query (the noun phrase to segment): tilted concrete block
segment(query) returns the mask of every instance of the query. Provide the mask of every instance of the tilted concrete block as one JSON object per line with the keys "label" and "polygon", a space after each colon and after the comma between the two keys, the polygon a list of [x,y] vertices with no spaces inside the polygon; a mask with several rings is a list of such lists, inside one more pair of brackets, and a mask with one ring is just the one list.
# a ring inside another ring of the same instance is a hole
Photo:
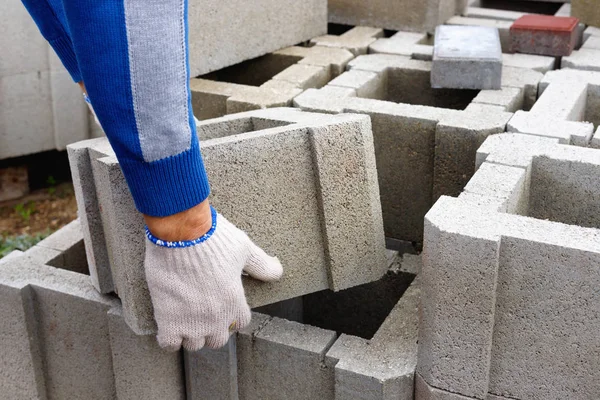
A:
{"label": "tilted concrete block", "polygon": [[[598,393],[598,360],[591,350],[598,347],[598,337],[590,333],[600,328],[595,314],[600,302],[594,294],[600,275],[592,266],[600,262],[600,223],[598,206],[600,191],[595,183],[600,175],[600,155],[597,150],[549,143],[550,139],[509,134],[508,140],[488,139],[497,142],[486,150],[485,159],[472,181],[478,195],[492,200],[503,196],[514,197],[527,206],[526,216],[514,215],[515,209],[499,212],[488,207],[481,207],[468,200],[442,197],[427,215],[421,281],[423,294],[419,344],[418,372],[430,388],[417,391],[417,398],[454,398],[440,395],[420,397],[419,392],[435,390],[479,399],[494,398],[535,399],[589,398]],[[568,331],[569,341],[562,340],[563,333]],[[542,146],[532,147],[534,139]],[[560,379],[548,378],[559,373]]]}
{"label": "tilted concrete block", "polygon": [[116,307],[108,311],[108,321],[116,394],[117,400],[157,399],[170,399],[177,400],[186,398],[185,391],[182,352],[168,352],[160,348],[154,336],[138,336],[128,327],[123,318],[121,307]]}
{"label": "tilted concrete block", "polygon": [[454,15],[458,7],[455,0],[430,0],[426,1],[410,0],[397,1],[381,0],[366,2],[358,0],[335,0],[329,2],[329,22],[347,25],[366,25],[381,28],[411,31],[432,31],[435,27]]}
{"label": "tilted concrete block", "polygon": [[485,27],[450,26],[442,25],[436,28],[433,62],[431,74],[431,83],[433,88],[478,89],[500,89],[502,74],[502,53],[499,35],[497,29]]}
{"label": "tilted concrete block", "polygon": [[[293,109],[272,109],[226,117],[201,123],[197,126],[204,160],[212,185],[211,203],[269,253],[278,256],[284,266],[284,276],[279,282],[268,284],[247,279],[244,284],[249,303],[255,307],[329,288],[339,290],[379,279],[386,270],[384,240],[371,129],[367,118],[358,116],[333,116],[307,113]],[[100,147],[92,142],[94,155],[91,161],[96,171],[105,170],[106,174],[94,174],[96,189],[100,195],[101,209],[90,210],[92,214],[100,214],[106,242],[98,244],[108,249],[115,286],[122,301],[125,320],[136,333],[146,334],[154,330],[152,307],[145,279],[143,220],[135,208],[116,160],[110,149],[102,150],[107,157],[99,157]],[[302,214],[302,229],[291,230]],[[259,192],[262,203],[255,203]],[[249,204],[257,205],[250,212]]]}
{"label": "tilted concrete block", "polygon": [[[300,2],[292,0],[261,0],[257,2],[235,1],[224,6],[222,2],[214,0],[192,0],[189,5],[189,34],[190,68],[192,77],[213,71],[251,59],[285,47],[294,45],[326,33],[327,29],[327,2],[323,0],[312,0]],[[246,15],[245,23],[232,25],[228,22],[237,20],[240,15]]]}
{"label": "tilted concrete block", "polygon": [[[476,150],[486,137],[492,134],[504,132],[512,114],[503,110],[517,108],[520,103],[532,103],[537,96],[537,86],[543,75],[537,71],[508,67],[503,69],[505,86],[498,96],[485,90],[479,93],[481,99],[497,105],[474,102],[477,92],[432,89],[430,84],[431,62],[410,59],[404,56],[388,54],[371,54],[357,57],[349,63],[349,70],[319,90],[308,90],[293,100],[295,105],[305,110],[333,113],[347,112],[368,114],[372,121],[384,223],[386,236],[392,238],[420,242],[422,237],[423,217],[436,198],[443,194],[458,195],[474,171]],[[407,35],[406,41],[417,40],[417,35]],[[502,92],[510,93],[506,98],[502,98]]]}

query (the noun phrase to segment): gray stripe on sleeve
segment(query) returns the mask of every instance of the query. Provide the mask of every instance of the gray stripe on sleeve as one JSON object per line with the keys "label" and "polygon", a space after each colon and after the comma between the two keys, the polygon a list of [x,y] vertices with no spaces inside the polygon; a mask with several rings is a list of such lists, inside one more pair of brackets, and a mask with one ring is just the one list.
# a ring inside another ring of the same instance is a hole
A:
{"label": "gray stripe on sleeve", "polygon": [[142,152],[145,161],[149,162],[176,155],[188,149],[191,143],[191,131],[189,120],[185,39],[184,0],[124,0],[126,25],[129,53],[129,63],[135,118]]}

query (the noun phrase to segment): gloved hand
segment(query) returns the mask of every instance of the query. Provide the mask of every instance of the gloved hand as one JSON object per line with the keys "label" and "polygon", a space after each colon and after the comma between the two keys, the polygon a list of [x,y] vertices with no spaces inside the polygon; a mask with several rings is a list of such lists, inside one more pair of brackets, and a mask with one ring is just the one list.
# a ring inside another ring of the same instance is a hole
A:
{"label": "gloved hand", "polygon": [[211,207],[212,225],[208,233],[196,240],[185,242],[166,242],[156,238],[147,230],[145,267],[148,285],[152,299],[158,330],[157,340],[160,346],[169,350],[178,350],[182,345],[188,350],[195,351],[205,346],[211,348],[219,348],[224,346],[233,332],[250,324],[251,312],[245,297],[241,276],[243,271],[252,277],[267,282],[278,280],[284,272],[278,258],[268,256],[264,251],[251,241],[245,233],[236,227]]}

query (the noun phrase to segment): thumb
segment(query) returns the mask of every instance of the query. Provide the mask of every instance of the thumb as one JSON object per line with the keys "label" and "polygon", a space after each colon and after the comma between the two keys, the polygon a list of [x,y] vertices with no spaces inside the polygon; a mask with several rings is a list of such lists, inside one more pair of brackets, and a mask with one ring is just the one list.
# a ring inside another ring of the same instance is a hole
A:
{"label": "thumb", "polygon": [[283,273],[283,268],[277,257],[272,257],[268,255],[259,247],[255,244],[251,242],[249,245],[249,256],[243,270],[252,277],[261,281],[270,282],[279,280]]}

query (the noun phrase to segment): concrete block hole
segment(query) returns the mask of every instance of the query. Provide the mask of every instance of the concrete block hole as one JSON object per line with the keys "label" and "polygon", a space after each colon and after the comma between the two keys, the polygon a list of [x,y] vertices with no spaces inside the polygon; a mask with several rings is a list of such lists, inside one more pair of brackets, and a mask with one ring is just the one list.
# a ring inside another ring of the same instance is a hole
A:
{"label": "concrete block hole", "polygon": [[372,338],[413,281],[416,276],[410,273],[390,270],[381,280],[337,292],[326,290],[288,300],[270,305],[257,308],[253,310],[260,313],[282,318],[325,329],[335,331],[338,335],[345,334],[359,337],[368,340]]}
{"label": "concrete block hole", "polygon": [[270,80],[276,75],[303,59],[301,57],[271,53],[266,55],[239,63],[198,77],[203,79],[252,86],[260,86]]}

